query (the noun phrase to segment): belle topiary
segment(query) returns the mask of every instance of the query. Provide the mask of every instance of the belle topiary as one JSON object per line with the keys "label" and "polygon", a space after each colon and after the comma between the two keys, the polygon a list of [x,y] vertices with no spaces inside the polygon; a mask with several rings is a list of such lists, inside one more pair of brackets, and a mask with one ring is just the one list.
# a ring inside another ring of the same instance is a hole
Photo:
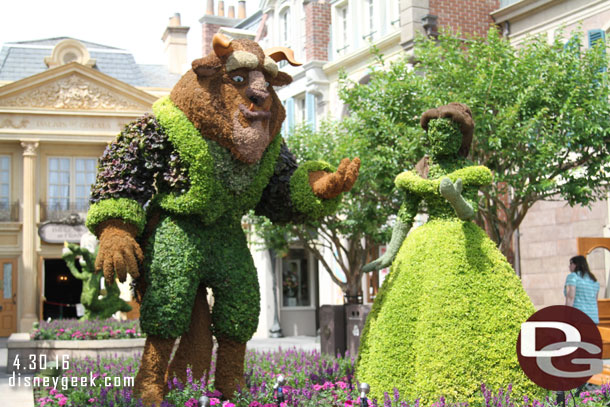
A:
{"label": "belle topiary", "polygon": [[[431,154],[418,163],[417,170],[399,174],[394,184],[404,193],[404,202],[399,213],[388,250],[385,255],[366,266],[365,272],[393,265],[381,288],[365,325],[356,368],[357,380],[370,383],[372,396],[382,400],[383,392],[390,392],[396,387],[406,398],[420,398],[425,405],[443,396],[449,401],[472,402],[483,384],[498,388],[512,383],[514,394],[536,394],[540,390],[521,372],[516,355],[516,342],[521,323],[531,316],[535,309],[512,268],[484,231],[471,221],[475,214],[478,189],[492,182],[492,173],[485,166],[474,166],[466,159],[471,143],[474,125],[469,107],[462,104],[453,103],[425,112],[420,123],[426,131]],[[406,238],[423,200],[426,204],[429,217],[427,223],[413,230]]]}
{"label": "belle topiary", "polygon": [[[349,191],[358,177],[359,160],[343,159],[336,172],[328,163],[312,162],[299,167],[279,135],[285,112],[274,88],[289,84],[293,78],[278,69],[277,62],[284,60],[297,65],[289,48],[275,48],[264,52],[257,43],[247,40],[229,40],[218,34],[213,39],[213,53],[192,62],[192,68],[176,84],[170,95],[154,104],[153,113],[129,125],[106,150],[100,162],[97,180],[93,188],[87,226],[99,237],[100,245],[96,267],[103,270],[107,282],[111,284],[116,273],[122,282],[128,273],[134,277],[141,302],[141,328],[148,335],[134,390],[148,404],[162,402],[166,377],[176,375],[184,382],[188,362],[195,377],[200,377],[210,368],[213,334],[218,342],[215,385],[227,399],[244,383],[243,369],[246,343],[257,329],[260,303],[257,275],[241,225],[241,217],[251,209],[275,222],[295,222],[322,217],[335,211],[342,192]],[[206,297],[206,288],[213,290],[214,304],[211,314]],[[175,341],[180,336],[180,344],[173,359],[169,361]]]}
{"label": "belle topiary", "polygon": [[[107,285],[104,294],[101,293],[100,284],[102,275],[95,272],[95,265],[96,251],[91,251],[83,245],[81,240],[81,246],[70,243],[65,243],[65,247],[62,252],[62,257],[74,277],[82,281],[82,285],[81,302],[85,309],[84,315],[79,320],[105,319],[109,318],[118,311],[125,312],[131,311],[132,307],[122,299],[120,297],[120,291],[117,284]],[[81,272],[77,269],[75,262],[80,255]]]}

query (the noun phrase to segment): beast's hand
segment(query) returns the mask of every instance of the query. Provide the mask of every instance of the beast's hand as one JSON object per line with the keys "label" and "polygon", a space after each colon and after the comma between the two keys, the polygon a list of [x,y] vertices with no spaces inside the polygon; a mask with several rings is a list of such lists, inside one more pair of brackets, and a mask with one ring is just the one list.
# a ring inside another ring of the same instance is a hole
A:
{"label": "beast's hand", "polygon": [[341,162],[336,172],[330,173],[323,171],[316,171],[309,174],[309,183],[315,195],[320,198],[329,199],[337,197],[340,193],[350,191],[358,177],[360,165],[360,158],[355,158],[351,160],[345,157]]}
{"label": "beast's hand", "polygon": [[98,253],[95,264],[96,271],[102,270],[107,284],[112,285],[114,281],[115,270],[120,282],[124,282],[128,273],[134,278],[139,277],[138,264],[142,262],[144,258],[141,248],[134,238],[137,234],[137,230],[135,226],[116,219],[111,219],[103,222],[95,229],[100,241]]}

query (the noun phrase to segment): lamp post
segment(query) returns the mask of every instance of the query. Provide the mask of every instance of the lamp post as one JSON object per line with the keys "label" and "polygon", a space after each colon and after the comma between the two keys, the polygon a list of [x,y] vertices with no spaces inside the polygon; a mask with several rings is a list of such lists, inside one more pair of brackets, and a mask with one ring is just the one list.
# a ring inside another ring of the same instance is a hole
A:
{"label": "lamp post", "polygon": [[362,382],[359,386],[360,396],[360,406],[363,407],[369,407],[367,396],[367,395],[370,391],[370,386],[366,383]]}
{"label": "lamp post", "polygon": [[271,260],[272,285],[273,287],[274,311],[274,318],[273,323],[269,331],[271,338],[280,338],[284,336],[281,330],[278,315],[278,303],[277,294],[278,286],[277,288],[276,267],[276,252],[272,249],[268,249]]}
{"label": "lamp post", "polygon": [[274,386],[274,391],[276,388],[277,392],[277,405],[278,407],[282,404],[281,403],[285,401],[285,397],[283,391],[283,386],[285,382],[285,379],[283,375],[279,375],[276,380],[276,382]]}
{"label": "lamp post", "polygon": [[207,396],[203,396],[199,398],[198,402],[198,406],[201,407],[210,407],[210,401],[208,397]]}

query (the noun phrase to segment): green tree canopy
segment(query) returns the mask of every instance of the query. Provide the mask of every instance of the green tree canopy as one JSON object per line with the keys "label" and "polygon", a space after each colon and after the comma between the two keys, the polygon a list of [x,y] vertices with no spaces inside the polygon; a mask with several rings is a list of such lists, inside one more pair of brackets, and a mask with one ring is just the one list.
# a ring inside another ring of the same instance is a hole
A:
{"label": "green tree canopy", "polygon": [[[426,150],[419,118],[425,110],[452,102],[466,103],[472,110],[475,123],[475,135],[469,158],[476,164],[487,165],[495,175],[494,186],[484,191],[479,204],[479,222],[486,225],[491,237],[511,260],[511,237],[533,204],[540,200],[563,199],[570,204],[588,204],[604,195],[610,174],[610,157],[608,145],[610,138],[610,88],[607,74],[604,69],[608,64],[604,43],[591,48],[584,47],[582,35],[575,35],[566,47],[558,34],[550,44],[545,37],[533,38],[518,47],[512,46],[492,28],[486,38],[464,38],[442,33],[436,41],[422,38],[417,41],[414,56],[406,56],[387,64],[380,55],[371,67],[370,81],[363,86],[344,79],[339,96],[349,108],[350,116],[339,121],[326,122],[315,132],[306,127],[297,128],[286,141],[299,160],[324,159],[336,165],[341,158],[359,156],[362,161],[360,176],[352,192],[345,196],[337,214],[312,224],[275,230],[284,238],[296,237],[318,256],[323,245],[330,248],[347,277],[346,283],[335,280],[348,295],[355,295],[360,287],[361,268],[368,261],[367,256],[376,245],[389,241],[392,218],[398,211],[401,201],[392,181],[399,173],[412,168]],[[309,231],[318,229],[317,237]]]}

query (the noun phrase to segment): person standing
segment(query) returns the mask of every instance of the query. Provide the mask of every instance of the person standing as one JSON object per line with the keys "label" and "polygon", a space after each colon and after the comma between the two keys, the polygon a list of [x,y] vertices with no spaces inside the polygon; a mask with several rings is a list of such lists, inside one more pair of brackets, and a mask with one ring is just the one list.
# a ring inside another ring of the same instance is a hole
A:
{"label": "person standing", "polygon": [[566,298],[566,305],[575,307],[589,316],[595,324],[599,324],[599,317],[598,312],[597,297],[600,285],[596,278],[591,272],[585,257],[580,255],[571,258],[569,263],[570,273],[566,280],[564,291]]}

